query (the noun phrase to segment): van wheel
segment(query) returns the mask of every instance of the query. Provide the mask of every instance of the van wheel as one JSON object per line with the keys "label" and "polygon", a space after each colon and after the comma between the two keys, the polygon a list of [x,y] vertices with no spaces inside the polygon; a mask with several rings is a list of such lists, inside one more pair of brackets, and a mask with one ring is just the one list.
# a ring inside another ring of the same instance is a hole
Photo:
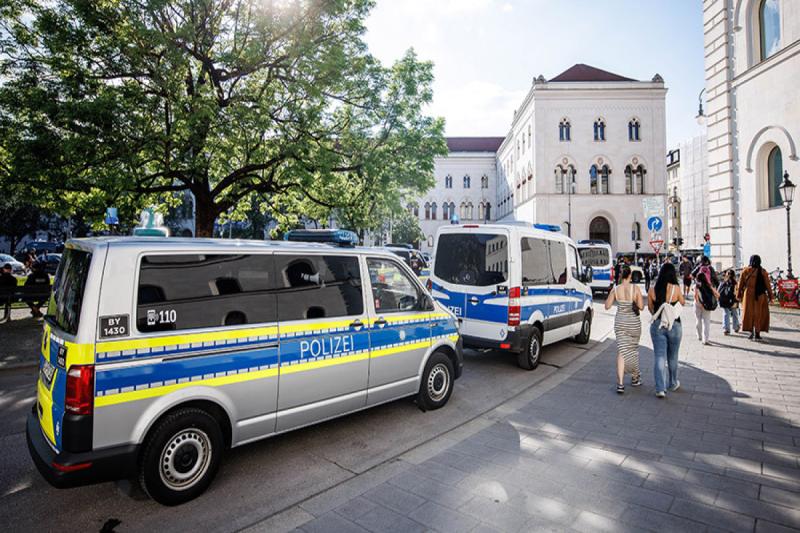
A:
{"label": "van wheel", "polygon": [[532,330],[531,334],[523,351],[518,354],[518,365],[525,370],[534,370],[539,364],[542,346],[542,333],[539,327],[534,326]]}
{"label": "van wheel", "polygon": [[443,407],[448,401],[453,389],[454,373],[454,369],[452,361],[443,352],[436,352],[431,355],[428,361],[423,372],[419,391],[417,397],[417,405],[424,411],[437,409]]}
{"label": "van wheel", "polygon": [[205,411],[195,408],[183,408],[168,415],[155,426],[146,440],[140,462],[139,481],[145,492],[154,500],[164,505],[178,505],[194,499],[205,491],[212,481],[218,469],[224,445],[222,432],[215,418]]}
{"label": "van wheel", "polygon": [[583,321],[582,321],[580,333],[574,337],[574,341],[579,344],[587,344],[590,339],[591,328],[592,318],[591,314],[587,311],[584,315]]}

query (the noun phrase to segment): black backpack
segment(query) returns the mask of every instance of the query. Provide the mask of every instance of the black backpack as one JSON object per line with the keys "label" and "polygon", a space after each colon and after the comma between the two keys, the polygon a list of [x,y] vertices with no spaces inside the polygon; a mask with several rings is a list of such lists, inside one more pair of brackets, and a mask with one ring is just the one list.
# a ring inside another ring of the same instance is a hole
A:
{"label": "black backpack", "polygon": [[718,307],[718,303],[716,298],[713,293],[710,286],[706,285],[701,285],[699,289],[701,301],[701,303],[704,309],[710,311],[714,311]]}
{"label": "black backpack", "polygon": [[720,286],[719,291],[720,296],[719,299],[719,305],[723,308],[730,309],[736,304],[736,300],[734,292],[734,288],[733,284],[729,283],[724,283]]}

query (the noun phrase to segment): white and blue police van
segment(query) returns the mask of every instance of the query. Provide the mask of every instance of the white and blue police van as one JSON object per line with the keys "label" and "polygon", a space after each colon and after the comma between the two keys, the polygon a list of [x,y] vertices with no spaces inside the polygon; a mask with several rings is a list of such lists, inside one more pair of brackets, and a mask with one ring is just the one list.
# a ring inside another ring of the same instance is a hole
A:
{"label": "white and blue police van", "polygon": [[592,278],[590,285],[592,291],[607,293],[610,291],[614,279],[613,254],[611,246],[607,242],[600,240],[580,240],[577,244],[579,255],[583,265],[592,267]]}
{"label": "white and blue police van", "polygon": [[542,346],[573,337],[578,343],[587,343],[590,336],[592,317],[591,269],[582,265],[576,243],[561,233],[559,226],[520,224],[474,224],[443,226],[437,232],[432,273],[428,285],[433,297],[457,316],[464,346],[481,349],[499,349],[517,354],[519,366],[530,371],[538,366]]}

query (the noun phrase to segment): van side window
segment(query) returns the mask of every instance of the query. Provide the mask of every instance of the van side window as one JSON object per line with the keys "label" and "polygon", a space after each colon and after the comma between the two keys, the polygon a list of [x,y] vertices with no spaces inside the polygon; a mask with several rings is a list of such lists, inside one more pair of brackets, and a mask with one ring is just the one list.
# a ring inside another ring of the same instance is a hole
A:
{"label": "van side window", "polygon": [[557,241],[548,241],[550,253],[549,252],[551,267],[554,278],[554,283],[559,285],[566,284],[567,280],[567,267],[566,248],[563,242]]}
{"label": "van side window", "polygon": [[151,255],[141,258],[137,300],[137,329],[143,332],[176,330],[276,322],[276,306],[272,288],[273,262],[270,255],[180,255]]}
{"label": "van side window", "polygon": [[275,266],[279,320],[283,321],[350,316],[363,314],[363,301],[362,288],[358,258],[354,256],[275,255]]}
{"label": "van side window", "polygon": [[575,247],[569,244],[568,249],[568,260],[572,278],[578,280],[576,279],[580,279],[580,266],[581,264]]}
{"label": "van side window", "polygon": [[521,245],[522,283],[526,286],[546,285],[554,283],[554,278],[549,259],[548,241],[537,238],[522,238]]}
{"label": "van side window", "polygon": [[419,288],[397,264],[391,261],[383,259],[368,259],[368,269],[371,282],[372,294],[376,312],[379,314],[408,311],[420,309],[421,295]]}

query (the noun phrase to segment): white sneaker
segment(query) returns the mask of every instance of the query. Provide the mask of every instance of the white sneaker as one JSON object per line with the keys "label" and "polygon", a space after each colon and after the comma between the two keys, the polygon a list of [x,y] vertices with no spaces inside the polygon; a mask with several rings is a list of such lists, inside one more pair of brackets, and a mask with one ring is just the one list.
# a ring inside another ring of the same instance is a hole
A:
{"label": "white sneaker", "polygon": [[702,343],[704,345],[709,345],[710,343],[710,341],[708,340],[703,340]]}
{"label": "white sneaker", "polygon": [[670,391],[673,392],[677,391],[680,387],[680,381],[676,381],[675,385],[669,388]]}
{"label": "white sneaker", "polygon": [[666,397],[666,395],[664,391],[657,391],[655,394],[656,397],[660,399],[662,399]]}

